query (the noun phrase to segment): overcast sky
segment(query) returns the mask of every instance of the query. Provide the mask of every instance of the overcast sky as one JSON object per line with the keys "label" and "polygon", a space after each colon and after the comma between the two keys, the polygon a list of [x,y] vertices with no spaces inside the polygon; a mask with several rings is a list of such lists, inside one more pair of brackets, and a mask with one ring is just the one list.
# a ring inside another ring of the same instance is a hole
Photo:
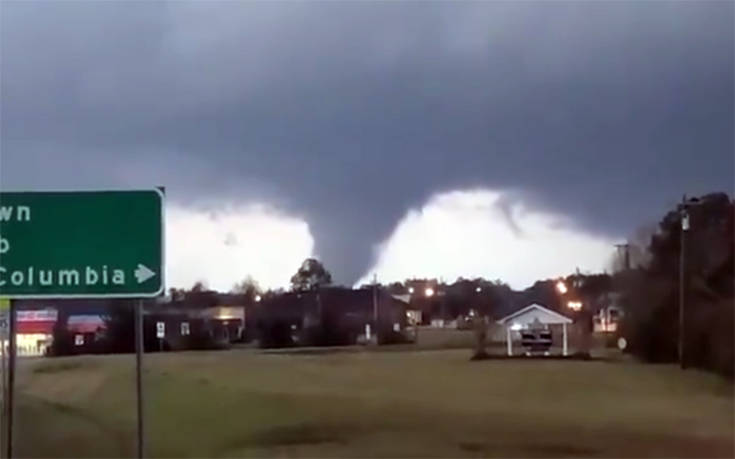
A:
{"label": "overcast sky", "polygon": [[[87,2],[3,2],[0,7],[1,146],[0,185],[5,189],[145,188],[164,184],[169,200],[169,278],[179,285],[201,278],[222,289],[250,273],[267,285],[282,285],[309,253],[322,258],[338,281],[350,284],[375,272],[384,280],[409,275],[512,277],[515,287],[580,266],[593,270],[603,266],[604,248],[657,219],[686,192],[733,191],[733,3],[697,1],[531,2],[328,2]],[[466,224],[440,232],[446,221]]]}

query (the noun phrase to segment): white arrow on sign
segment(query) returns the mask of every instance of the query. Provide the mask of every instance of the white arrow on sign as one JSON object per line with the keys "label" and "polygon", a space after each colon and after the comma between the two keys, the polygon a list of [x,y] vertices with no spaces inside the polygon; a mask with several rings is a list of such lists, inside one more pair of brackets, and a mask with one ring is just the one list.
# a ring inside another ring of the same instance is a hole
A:
{"label": "white arrow on sign", "polygon": [[136,278],[138,283],[142,283],[155,276],[157,274],[146,266],[138,263],[137,269],[133,272]]}

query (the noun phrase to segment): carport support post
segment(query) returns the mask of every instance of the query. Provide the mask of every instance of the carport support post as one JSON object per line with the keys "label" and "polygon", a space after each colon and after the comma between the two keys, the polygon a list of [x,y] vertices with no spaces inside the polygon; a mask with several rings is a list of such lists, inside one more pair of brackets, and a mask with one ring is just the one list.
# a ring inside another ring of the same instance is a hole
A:
{"label": "carport support post", "polygon": [[567,356],[568,355],[568,351],[567,330],[567,325],[565,322],[563,325],[563,356]]}
{"label": "carport support post", "polygon": [[508,356],[512,356],[512,341],[511,328],[507,326],[506,327],[506,332],[507,350],[507,354]]}
{"label": "carport support post", "polygon": [[137,457],[142,459],[144,456],[145,446],[143,402],[142,371],[142,356],[144,348],[143,317],[143,312],[144,304],[143,300],[139,300],[134,303],[135,315],[135,336],[136,358],[136,381],[137,403]]}

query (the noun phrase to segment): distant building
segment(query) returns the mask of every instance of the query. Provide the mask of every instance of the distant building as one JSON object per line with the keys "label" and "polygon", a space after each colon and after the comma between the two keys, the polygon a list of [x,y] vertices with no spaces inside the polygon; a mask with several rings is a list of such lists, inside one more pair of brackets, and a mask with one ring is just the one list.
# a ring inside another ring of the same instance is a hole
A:
{"label": "distant building", "polygon": [[[243,339],[245,327],[245,312],[248,302],[241,295],[219,294],[215,292],[197,292],[173,300],[169,298],[158,298],[145,301],[144,330],[146,350],[170,350],[199,348],[226,347],[232,342]],[[138,307],[133,301],[122,299],[50,299],[46,300],[17,300],[16,342],[19,356],[36,356],[45,355],[53,343],[55,327],[64,326],[71,342],[71,353],[113,352],[103,340],[107,331],[107,316],[114,310]],[[158,322],[164,322],[165,334],[163,340],[156,337],[156,327]],[[8,340],[4,340],[7,350]]]}
{"label": "distant building", "polygon": [[246,319],[246,310],[245,306],[231,305],[221,305],[204,309],[199,312],[198,317],[201,318],[219,322],[224,329],[228,340],[233,341],[239,341],[243,339],[245,335]]}
{"label": "distant building", "polygon": [[18,310],[16,314],[16,345],[18,356],[31,356],[44,355],[47,348],[52,344],[53,328],[56,323],[58,316],[56,309],[48,307],[41,308],[43,309]]}
{"label": "distant building", "polygon": [[262,347],[278,347],[324,345],[344,345],[361,343],[376,340],[380,343],[397,342],[405,340],[406,316],[407,304],[380,289],[374,292],[372,288],[354,289],[332,287],[306,292],[290,292],[264,299],[253,311],[252,321],[255,327],[255,336]]}
{"label": "distant building", "polygon": [[620,304],[620,295],[617,293],[610,293],[605,295],[604,296],[604,300],[600,301],[601,307],[593,317],[593,326],[594,332],[601,333],[612,333],[617,332],[620,323],[624,315],[624,311]]}
{"label": "distant building", "polygon": [[[210,291],[190,293],[182,297],[157,301],[146,308],[145,322],[146,326],[146,341],[151,333],[153,341],[158,341],[162,350],[180,350],[206,347],[224,348],[235,342],[245,339],[246,317],[246,310],[252,308],[253,300],[240,295],[232,294],[221,294]],[[164,324],[164,338],[157,338],[154,334],[154,326],[160,322]]]}

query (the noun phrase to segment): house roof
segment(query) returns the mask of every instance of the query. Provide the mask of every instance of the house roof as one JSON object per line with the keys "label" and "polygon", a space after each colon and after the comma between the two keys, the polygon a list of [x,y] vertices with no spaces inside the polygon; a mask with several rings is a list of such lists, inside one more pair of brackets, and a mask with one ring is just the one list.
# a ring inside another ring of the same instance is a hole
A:
{"label": "house roof", "polygon": [[569,324],[574,323],[572,319],[536,303],[533,303],[498,320],[497,323],[501,324],[505,324],[512,321],[520,319],[524,316],[532,317],[538,317],[542,323],[553,324]]}
{"label": "house roof", "polygon": [[410,304],[411,295],[409,294],[392,294],[391,296],[395,299],[402,302],[406,304]]}

